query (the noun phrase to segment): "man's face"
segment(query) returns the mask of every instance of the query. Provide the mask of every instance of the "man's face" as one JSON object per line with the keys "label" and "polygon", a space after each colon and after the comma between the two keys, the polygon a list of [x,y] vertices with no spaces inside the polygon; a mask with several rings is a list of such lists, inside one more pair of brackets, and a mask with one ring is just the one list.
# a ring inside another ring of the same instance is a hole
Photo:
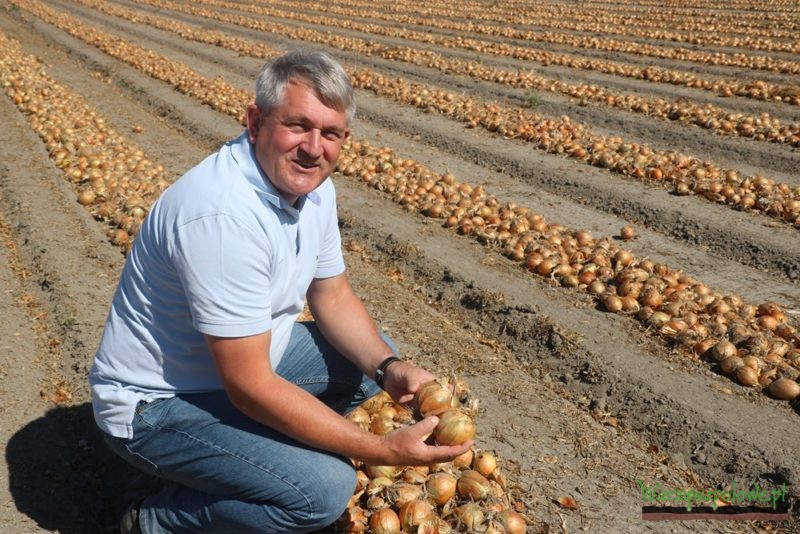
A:
{"label": "man's face", "polygon": [[302,80],[290,80],[285,89],[283,102],[268,115],[264,115],[254,103],[249,106],[247,112],[248,133],[250,142],[254,144],[256,157],[259,164],[273,185],[292,206],[299,197],[316,189],[326,178],[335,166],[342,144],[350,135],[345,112],[328,107],[318,99],[314,91]]}

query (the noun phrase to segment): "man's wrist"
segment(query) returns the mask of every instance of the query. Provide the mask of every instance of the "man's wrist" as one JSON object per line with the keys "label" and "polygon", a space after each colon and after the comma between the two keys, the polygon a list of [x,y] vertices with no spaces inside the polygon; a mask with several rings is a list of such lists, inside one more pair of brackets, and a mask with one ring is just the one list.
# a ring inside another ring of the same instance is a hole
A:
{"label": "man's wrist", "polygon": [[390,366],[395,363],[402,361],[400,358],[395,355],[391,355],[383,360],[377,367],[375,373],[375,381],[380,388],[384,390],[384,384],[387,371]]}

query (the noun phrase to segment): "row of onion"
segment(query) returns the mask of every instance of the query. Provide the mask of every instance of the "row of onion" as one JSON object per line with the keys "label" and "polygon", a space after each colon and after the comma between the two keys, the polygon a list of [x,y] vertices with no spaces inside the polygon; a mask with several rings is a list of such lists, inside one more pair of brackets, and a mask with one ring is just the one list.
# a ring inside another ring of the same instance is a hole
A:
{"label": "row of onion", "polygon": [[[762,80],[757,84],[736,79],[705,81],[694,73],[601,60],[570,54],[556,53],[536,47],[529,47],[468,38],[463,36],[455,37],[427,32],[415,32],[409,28],[363,23],[356,21],[282,9],[265,8],[220,0],[204,0],[205,3],[232,10],[296,20],[302,22],[350,29],[452,48],[465,49],[482,54],[496,55],[537,62],[545,66],[556,65],[599,71],[618,75],[712,90],[724,96],[736,95],[798,105],[800,100],[796,85],[768,84]],[[601,49],[613,52],[646,55],[654,57],[794,74],[800,72],[800,62],[765,56],[751,56],[739,53],[712,52],[695,49],[660,47],[639,42],[631,43],[567,34],[552,34],[512,29],[506,25],[500,36],[523,40],[536,40],[586,49]],[[320,42],[321,37],[308,37],[312,35],[325,36],[330,34],[309,29],[298,29],[275,23],[197,7],[188,8],[167,0],[137,0],[138,2],[256,28],[305,40]],[[361,53],[368,47],[378,46],[372,40],[350,39],[338,34],[334,39],[339,43],[355,43]],[[437,19],[428,17],[429,25]]]}
{"label": "row of onion", "polygon": [[[441,70],[449,74],[458,74],[513,86],[561,93],[580,98],[673,120],[686,120],[680,116],[657,112],[670,104],[691,112],[686,115],[694,115],[701,108],[706,115],[711,111],[707,106],[692,105],[683,101],[669,102],[662,99],[649,99],[604,91],[604,95],[595,96],[597,89],[589,84],[571,84],[525,71],[489,68],[476,61],[447,58],[432,51],[421,51],[414,47],[382,45],[376,42],[266,21],[227,12],[220,12],[195,6],[187,6],[166,0],[137,0],[141,3],[287,36],[294,39],[320,43],[361,54],[414,63],[418,65]],[[679,71],[650,66],[645,67],[551,52],[533,48],[497,43],[488,43],[462,37],[453,37],[385,26],[283,11],[278,10],[280,15],[310,23],[320,23],[398,38],[442,46],[511,57],[527,61],[536,61],[545,65],[555,65],[598,71],[615,75],[712,91],[722,96],[742,96],[756,99],[800,105],[800,85],[769,83],[763,80],[721,79],[707,79],[693,72]],[[751,133],[748,128],[743,128],[739,135],[793,144],[792,134],[774,132],[768,130]],[[701,116],[693,124],[728,134],[738,130],[709,125]],[[235,4],[238,9],[273,15],[273,10]],[[714,110],[715,117],[721,121],[726,113],[722,110]],[[797,133],[797,129],[790,125],[777,127]],[[137,13],[136,19],[149,18],[145,14]],[[91,3],[102,9],[102,5],[93,0]],[[228,3],[221,3],[228,8],[235,9]]]}
{"label": "row of onion", "polygon": [[[508,137],[523,139],[536,144],[540,149],[561,154],[638,179],[670,185],[679,194],[695,193],[709,200],[747,210],[755,210],[800,226],[800,186],[792,187],[761,175],[744,176],[732,169],[721,169],[713,163],[670,151],[655,151],[646,146],[623,141],[620,137],[603,137],[592,134],[587,126],[572,123],[568,117],[548,119],[530,111],[481,102],[463,95],[439,90],[418,84],[410,84],[401,78],[383,77],[367,69],[349,70],[356,86],[432,112],[444,113],[473,127],[480,126]],[[269,57],[278,53],[263,44],[226,36],[220,32],[212,32],[159,17],[140,14],[120,8],[101,7],[116,15],[143,21],[176,32],[189,39],[216,44],[256,57]],[[727,116],[721,120],[701,114],[697,116],[725,130],[741,129],[752,133],[770,120],[760,123],[751,117]],[[115,55],[135,65],[137,46],[114,44]],[[182,82],[175,82],[175,76],[159,76],[182,90]],[[669,113],[682,117],[685,113],[684,108],[670,108]],[[87,4],[98,5],[95,0],[80,0]],[[199,8],[184,8],[194,12]],[[58,19],[51,14],[50,20]],[[124,55],[116,52],[126,50]]]}
{"label": "row of onion", "polygon": [[[639,4],[635,6],[605,4],[602,9],[545,2],[529,2],[523,5],[515,2],[495,2],[488,6],[485,2],[463,2],[456,7],[446,2],[432,2],[424,5],[411,1],[385,2],[369,2],[365,0],[315,3],[312,9],[350,17],[364,17],[365,10],[369,10],[369,18],[416,25],[430,25],[437,28],[504,36],[503,28],[516,29],[516,25],[534,25],[540,27],[593,33],[603,35],[613,34],[696,44],[695,39],[707,34],[748,36],[784,39],[795,37],[798,11],[794,5],[788,10],[782,10],[773,3],[767,10],[762,3],[748,11],[731,12],[729,5],[716,9],[706,4],[699,10],[673,8],[659,4],[657,8],[647,8]],[[297,6],[300,1],[255,0],[260,5]],[[731,40],[720,44],[734,45],[736,41]],[[787,16],[793,12],[796,17]]]}
{"label": "row of onion", "polygon": [[[474,33],[534,42],[564,43],[584,48],[586,44],[611,35],[676,43],[679,47],[685,44],[742,48],[746,50],[777,51],[789,52],[797,49],[797,43],[772,39],[791,39],[794,35],[788,22],[782,29],[780,23],[765,28],[761,20],[743,20],[741,16],[720,20],[709,17],[689,17],[667,13],[665,9],[646,15],[638,15],[629,9],[623,14],[605,14],[596,9],[578,9],[571,7],[554,10],[552,4],[539,3],[532,7],[498,3],[496,13],[492,14],[485,4],[475,7],[475,21],[463,22],[459,15],[471,9],[467,3],[456,14],[443,3],[420,7],[406,3],[402,10],[397,5],[383,11],[370,10],[368,18],[469,33]],[[351,3],[346,7],[314,5],[314,10],[352,17],[364,16],[365,3]],[[532,30],[513,25],[514,20],[526,25],[534,24],[540,28],[586,32],[594,34],[576,43],[573,35],[537,29]],[[256,3],[287,7],[285,2],[274,0],[260,0]],[[662,21],[657,27],[654,23],[654,19]]]}
{"label": "row of onion", "polygon": [[0,46],[2,50],[2,86],[9,98],[25,114],[33,129],[43,140],[54,163],[77,188],[78,202],[89,207],[95,217],[109,222],[108,235],[112,242],[127,251],[150,204],[168,184],[164,176],[164,167],[149,160],[144,152],[108,126],[104,118],[98,115],[83,99],[48,76],[34,56],[25,55],[17,42],[0,35]]}
{"label": "row of onion", "polygon": [[[408,210],[441,220],[443,225],[498,249],[530,271],[564,287],[582,289],[600,302],[607,311],[633,315],[648,329],[682,350],[690,358],[716,364],[724,359],[713,356],[712,348],[724,341],[736,348],[733,355],[754,371],[737,371],[735,359],[718,368],[744,386],[761,387],[777,399],[792,400],[800,393],[797,383],[800,372],[800,335],[796,324],[781,306],[771,301],[754,306],[735,294],[723,295],[687,274],[647,259],[637,260],[629,250],[619,247],[609,236],[597,238],[589,232],[547,222],[541,215],[513,203],[502,204],[483,187],[460,183],[451,173],[435,174],[415,161],[398,158],[388,147],[374,149],[364,142],[354,141],[340,161],[340,171],[347,176],[353,176],[388,194]],[[624,239],[631,239],[635,233],[627,226],[620,231]]]}

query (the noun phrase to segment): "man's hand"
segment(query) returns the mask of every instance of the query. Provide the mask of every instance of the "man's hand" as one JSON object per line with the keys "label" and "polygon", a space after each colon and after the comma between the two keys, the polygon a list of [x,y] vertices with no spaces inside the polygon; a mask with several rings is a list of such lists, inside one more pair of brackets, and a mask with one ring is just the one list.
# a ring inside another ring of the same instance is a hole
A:
{"label": "man's hand", "polygon": [[436,427],[439,419],[435,416],[430,416],[413,425],[395,430],[383,436],[383,446],[387,455],[387,460],[384,465],[424,465],[450,461],[467,451],[473,444],[473,439],[461,445],[450,446],[430,445],[424,442]]}
{"label": "man's hand", "polygon": [[407,404],[412,401],[416,392],[422,384],[438,378],[428,371],[405,361],[398,361],[390,365],[386,371],[383,385],[386,392],[391,396],[393,400],[399,404]]}

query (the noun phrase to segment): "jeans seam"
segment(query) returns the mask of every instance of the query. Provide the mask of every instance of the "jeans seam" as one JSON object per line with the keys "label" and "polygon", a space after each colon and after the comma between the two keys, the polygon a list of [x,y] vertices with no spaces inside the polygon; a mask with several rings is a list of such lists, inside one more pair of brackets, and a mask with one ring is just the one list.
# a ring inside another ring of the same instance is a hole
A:
{"label": "jeans seam", "polygon": [[161,427],[152,427],[159,430],[170,431],[227,455],[245,463],[253,467],[275,479],[280,481],[292,488],[302,498],[311,514],[315,513],[313,504],[303,492],[293,483],[282,478],[263,466],[259,465],[240,455],[216,444],[203,440],[185,431],[172,427],[165,426]]}
{"label": "jeans seam", "polygon": [[131,456],[136,457],[140,459],[148,464],[153,468],[154,472],[161,476],[161,471],[158,466],[151,460],[142,454],[132,449],[129,444],[118,438],[115,438],[128,452]]}

